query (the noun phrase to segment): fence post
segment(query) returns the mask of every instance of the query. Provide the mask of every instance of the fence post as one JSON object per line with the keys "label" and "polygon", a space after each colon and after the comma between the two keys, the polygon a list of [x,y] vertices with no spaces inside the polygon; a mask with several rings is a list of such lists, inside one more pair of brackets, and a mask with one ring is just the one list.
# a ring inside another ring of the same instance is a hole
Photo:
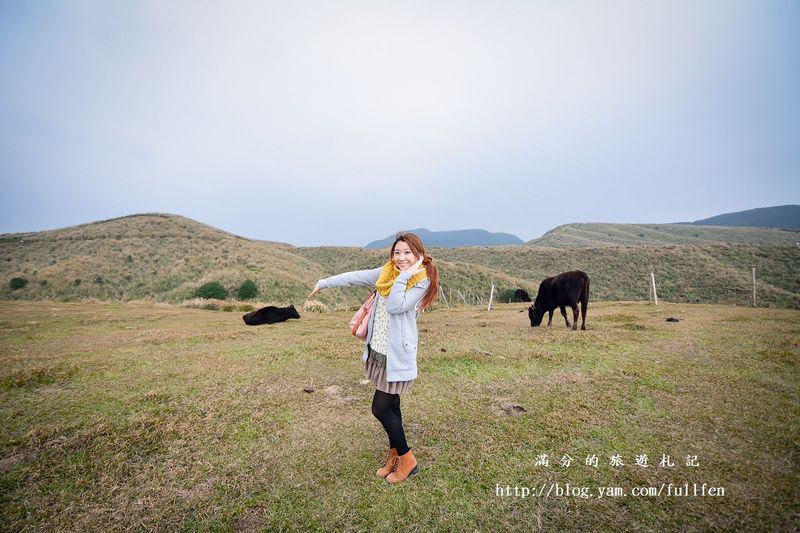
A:
{"label": "fence post", "polygon": [[755,267],[752,267],[752,271],[753,289],[753,307],[756,307],[756,271]]}
{"label": "fence post", "polygon": [[487,311],[490,311],[492,308],[493,297],[494,291],[494,285],[492,282],[490,293],[489,301]]}
{"label": "fence post", "polygon": [[448,309],[450,308],[447,298],[446,298],[444,290],[443,290],[442,286],[439,286],[439,290],[442,297]]}
{"label": "fence post", "polygon": [[457,289],[457,292],[458,294],[461,298],[465,305],[466,306],[468,306],[467,301],[463,294],[462,294],[460,290]]}
{"label": "fence post", "polygon": [[656,285],[655,281],[654,272],[651,272],[651,277],[653,296],[655,305],[658,305],[658,301],[656,289]]}

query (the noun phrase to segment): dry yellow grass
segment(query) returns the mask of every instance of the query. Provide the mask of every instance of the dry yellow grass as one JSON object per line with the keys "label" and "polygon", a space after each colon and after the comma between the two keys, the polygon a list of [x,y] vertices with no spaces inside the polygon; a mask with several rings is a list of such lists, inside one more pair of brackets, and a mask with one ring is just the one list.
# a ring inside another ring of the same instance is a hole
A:
{"label": "dry yellow grass", "polygon": [[[387,260],[387,250],[338,247],[297,248],[288,244],[246,239],[178,215],[144,214],[44,232],[0,236],[0,299],[79,301],[88,298],[109,301],[151,300],[177,303],[192,297],[196,289],[205,282],[218,281],[231,292],[248,278],[260,288],[257,300],[279,305],[302,302],[318,279],[348,270],[375,268]],[[691,245],[637,246],[604,246],[569,250],[528,246],[473,247],[429,250],[440,269],[440,280],[450,295],[459,300],[455,291],[478,293],[486,300],[492,282],[498,290],[524,288],[534,295],[542,278],[578,268],[590,274],[592,300],[647,300],[650,271],[655,272],[660,296],[666,301],[750,305],[752,292],[751,267],[757,267],[758,305],[800,308],[800,247],[774,245],[797,233],[766,230],[766,234],[781,234],[781,239],[759,239],[759,231],[736,230],[748,244],[709,244],[702,237],[707,228],[690,229],[702,236],[685,241]],[[333,289],[320,294],[320,301],[331,308],[348,307],[358,304],[366,296],[357,289]],[[17,276],[29,281],[27,285],[14,291],[9,284]]]}

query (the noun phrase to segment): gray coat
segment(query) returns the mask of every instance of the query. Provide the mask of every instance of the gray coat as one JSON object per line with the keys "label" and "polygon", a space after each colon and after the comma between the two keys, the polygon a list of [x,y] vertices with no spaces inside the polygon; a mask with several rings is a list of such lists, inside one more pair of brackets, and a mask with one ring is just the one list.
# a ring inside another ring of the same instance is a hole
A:
{"label": "gray coat", "polygon": [[[387,356],[387,382],[406,381],[415,379],[418,373],[417,364],[418,332],[416,321],[418,314],[418,305],[430,285],[430,281],[426,277],[406,292],[406,286],[410,276],[408,269],[399,273],[386,300],[386,309],[389,315],[389,352]],[[374,288],[383,267],[373,269],[348,272],[319,280],[317,285],[321,288],[330,288],[352,286],[366,286]],[[362,357],[365,362],[368,356],[367,344],[371,341],[377,297],[373,304],[368,327],[367,338]]]}

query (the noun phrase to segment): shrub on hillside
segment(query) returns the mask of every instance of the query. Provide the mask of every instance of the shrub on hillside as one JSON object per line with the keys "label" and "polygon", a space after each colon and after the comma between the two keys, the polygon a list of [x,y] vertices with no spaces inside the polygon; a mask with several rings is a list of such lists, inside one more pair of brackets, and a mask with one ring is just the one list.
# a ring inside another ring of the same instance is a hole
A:
{"label": "shrub on hillside", "polygon": [[9,287],[13,290],[17,290],[23,288],[28,284],[28,280],[20,277],[16,277],[11,279],[9,283]]}
{"label": "shrub on hillside", "polygon": [[237,289],[237,295],[239,299],[246,300],[254,298],[258,293],[258,288],[254,281],[248,279],[243,282]]}
{"label": "shrub on hillside", "polygon": [[214,281],[203,284],[196,290],[194,296],[199,298],[225,300],[227,297],[227,290],[218,282]]}

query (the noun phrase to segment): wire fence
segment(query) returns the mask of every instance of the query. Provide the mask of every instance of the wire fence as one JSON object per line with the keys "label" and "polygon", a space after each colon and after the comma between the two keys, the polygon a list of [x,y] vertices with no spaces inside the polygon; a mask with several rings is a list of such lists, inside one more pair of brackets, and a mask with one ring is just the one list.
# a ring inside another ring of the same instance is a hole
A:
{"label": "wire fence", "polygon": [[[640,279],[616,280],[597,283],[593,280],[590,286],[590,301],[648,301],[656,305],[660,302],[714,304],[760,307],[781,307],[800,308],[800,279],[788,279],[783,283],[760,281],[756,269],[749,273],[749,283],[742,283],[743,273],[738,273],[737,279],[719,280],[705,280],[695,277],[676,279],[674,275],[661,280],[655,271]],[[526,301],[514,295],[515,288],[494,286],[490,284],[480,288],[465,288],[444,284],[440,284],[439,305],[446,307],[489,307],[490,297],[492,303],[520,303]],[[536,291],[527,291],[532,301],[536,296]]]}

